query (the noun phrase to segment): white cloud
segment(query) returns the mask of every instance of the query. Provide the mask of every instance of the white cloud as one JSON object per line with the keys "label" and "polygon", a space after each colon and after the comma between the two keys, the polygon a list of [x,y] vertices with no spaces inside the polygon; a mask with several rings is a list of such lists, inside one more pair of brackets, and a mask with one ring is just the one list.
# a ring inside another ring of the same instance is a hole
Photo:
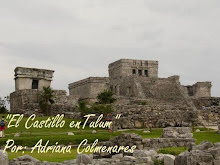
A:
{"label": "white cloud", "polygon": [[213,83],[213,95],[220,95],[220,89],[217,87],[220,82],[218,65],[220,49],[219,43],[220,39],[220,24],[219,20],[220,14],[219,8],[220,2],[216,0],[165,0],[100,0],[67,0],[63,1],[57,0],[41,0],[35,1],[31,0],[7,1],[2,0],[0,7],[0,62],[1,60],[0,71],[1,80],[0,82],[1,96],[7,95],[14,90],[13,71],[16,66],[23,66],[44,68],[56,70],[53,84],[54,88],[67,89],[68,84],[74,81],[90,76],[107,76],[109,63],[121,58],[128,58],[158,60],[160,65],[159,72],[162,77],[178,74],[181,76],[181,80],[184,84],[199,81],[211,80]]}

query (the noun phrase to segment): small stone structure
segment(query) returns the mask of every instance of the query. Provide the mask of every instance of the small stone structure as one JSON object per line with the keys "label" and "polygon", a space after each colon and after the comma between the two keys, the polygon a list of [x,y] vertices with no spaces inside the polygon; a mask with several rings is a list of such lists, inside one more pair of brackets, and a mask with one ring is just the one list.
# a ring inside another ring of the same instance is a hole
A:
{"label": "small stone structure", "polygon": [[191,86],[186,86],[186,87],[188,91],[189,96],[195,97],[196,98],[207,97],[211,97],[211,89],[212,85],[211,82],[197,82],[197,83]]}
{"label": "small stone structure", "polygon": [[31,89],[42,90],[44,86],[50,86],[53,76],[54,71],[52,70],[40,69],[32,68],[16,67],[14,71],[15,73],[15,89],[16,91],[26,89]]}
{"label": "small stone structure", "polygon": [[103,90],[108,89],[109,82],[109,78],[107,77],[90,77],[85,79],[69,84],[69,90],[70,96],[71,96],[85,100],[89,101],[90,102],[94,102],[97,100],[96,98],[99,93],[105,91]]}
{"label": "small stone structure", "polygon": [[[53,76],[54,71],[53,70],[41,69],[32,68],[16,67],[14,71],[15,73],[15,92],[11,93],[10,96],[10,112],[15,113],[20,113],[28,115],[35,113],[36,114],[41,113],[41,111],[39,105],[38,97],[40,93],[43,89],[43,87],[47,87],[51,85],[51,83]],[[54,99],[54,103],[52,106],[52,114],[55,115],[59,113],[68,113],[66,114],[74,113],[75,117],[79,116],[78,112],[76,112],[75,107],[78,101],[79,100],[75,97],[71,96],[67,96],[67,94],[65,90],[53,90]]]}

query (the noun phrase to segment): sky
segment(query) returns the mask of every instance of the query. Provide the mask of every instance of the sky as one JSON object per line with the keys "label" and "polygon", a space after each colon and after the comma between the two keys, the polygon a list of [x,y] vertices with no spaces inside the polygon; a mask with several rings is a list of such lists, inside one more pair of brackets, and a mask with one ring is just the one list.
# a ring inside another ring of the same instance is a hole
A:
{"label": "sky", "polygon": [[220,96],[220,71],[219,67],[220,57],[220,9],[220,0],[106,0],[67,0],[63,1],[59,0],[9,0],[11,1],[0,0],[0,96],[3,97],[14,91],[14,68],[18,66],[39,68],[55,70],[52,86],[55,89],[63,89],[68,91],[68,84],[81,79],[91,76],[108,76],[108,64],[122,58],[131,59],[154,60],[159,61],[159,77],[168,77],[174,75],[180,75],[180,80],[183,85],[191,85],[199,81],[212,81],[212,96]]}

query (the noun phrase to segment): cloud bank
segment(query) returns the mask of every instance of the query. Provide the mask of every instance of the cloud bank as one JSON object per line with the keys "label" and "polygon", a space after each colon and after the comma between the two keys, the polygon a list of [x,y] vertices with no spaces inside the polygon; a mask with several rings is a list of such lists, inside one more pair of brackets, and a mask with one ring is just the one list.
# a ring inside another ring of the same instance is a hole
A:
{"label": "cloud bank", "polygon": [[0,11],[0,59],[1,63],[0,68],[0,96],[5,96],[14,91],[14,68],[18,66],[42,68],[55,70],[54,79],[52,86],[57,89],[67,89],[69,83],[91,76],[108,76],[108,64],[122,58],[127,58],[159,61],[159,77],[167,77],[173,75],[180,75],[182,84],[192,84],[198,81],[212,81],[213,85],[212,92],[214,96],[220,96],[220,68],[219,70],[220,52],[220,12],[219,8],[220,2],[217,0],[165,0],[79,0],[67,0],[63,1],[57,0],[35,0],[5,1],[1,0]]}

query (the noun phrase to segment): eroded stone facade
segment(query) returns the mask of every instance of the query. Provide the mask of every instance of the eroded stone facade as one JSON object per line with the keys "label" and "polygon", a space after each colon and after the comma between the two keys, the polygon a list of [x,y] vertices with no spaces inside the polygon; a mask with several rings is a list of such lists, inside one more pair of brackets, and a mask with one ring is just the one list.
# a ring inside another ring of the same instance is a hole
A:
{"label": "eroded stone facade", "polygon": [[70,96],[75,97],[80,99],[89,101],[90,102],[95,102],[96,100],[97,95],[105,90],[109,88],[109,78],[107,77],[90,77],[85,79],[69,84],[69,90]]}
{"label": "eroded stone facade", "polygon": [[191,97],[198,98],[211,97],[211,89],[212,85],[211,82],[197,82],[197,83],[191,86],[186,86],[186,87],[188,91],[189,96]]}
{"label": "eroded stone facade", "polygon": [[[37,114],[42,114],[42,112],[39,106],[39,98],[40,91],[36,90],[29,89],[26,89],[22,90],[16,91],[10,94],[11,110],[12,113],[20,113],[24,114],[28,116],[34,113]],[[50,105],[52,106],[52,115],[69,113],[72,112],[76,113],[75,106],[77,104],[78,100],[77,98],[70,96],[68,96],[65,90],[53,90],[53,94],[54,96],[53,101],[54,99],[54,104]]]}
{"label": "eroded stone facade", "polygon": [[16,91],[26,89],[33,89],[42,90],[44,86],[50,86],[53,76],[54,71],[52,70],[40,69],[34,68],[16,67],[14,71],[15,73],[15,89]]}

